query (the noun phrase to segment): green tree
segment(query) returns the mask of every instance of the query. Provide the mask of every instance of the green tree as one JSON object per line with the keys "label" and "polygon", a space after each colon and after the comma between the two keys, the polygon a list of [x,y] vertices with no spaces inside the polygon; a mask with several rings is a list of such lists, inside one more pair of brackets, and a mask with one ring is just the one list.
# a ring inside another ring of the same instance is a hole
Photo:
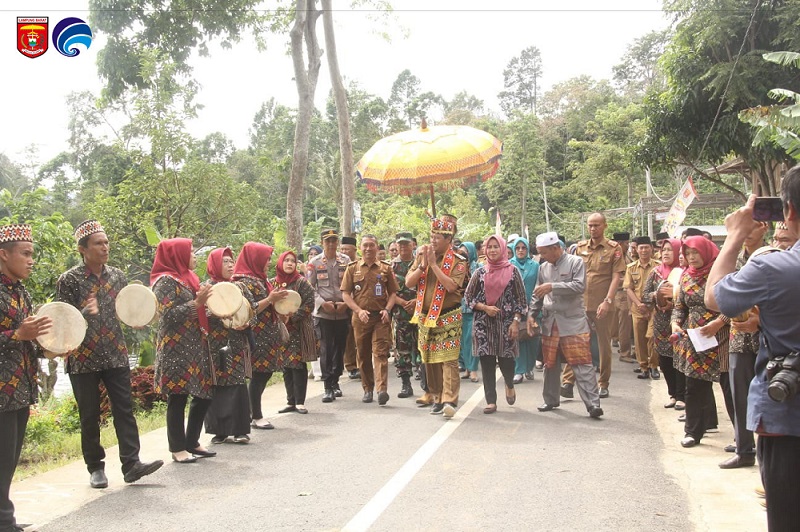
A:
{"label": "green tree", "polygon": [[538,110],[538,103],[541,80],[543,73],[543,65],[540,51],[536,46],[531,46],[522,50],[519,56],[512,57],[503,72],[504,90],[499,93],[498,97],[501,108],[507,116],[511,117],[514,112],[529,113],[537,114]]}
{"label": "green tree", "polygon": [[671,30],[667,29],[659,31],[652,31],[637,39],[628,47],[620,62],[612,68],[614,81],[624,94],[632,98],[641,99],[650,90],[659,91],[664,89],[666,80],[658,62],[663,53],[671,37]]}

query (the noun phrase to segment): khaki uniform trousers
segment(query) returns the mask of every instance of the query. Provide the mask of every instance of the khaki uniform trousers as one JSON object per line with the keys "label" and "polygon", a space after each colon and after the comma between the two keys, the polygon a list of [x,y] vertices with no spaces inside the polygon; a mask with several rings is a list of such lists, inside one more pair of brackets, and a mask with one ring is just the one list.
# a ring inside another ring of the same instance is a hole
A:
{"label": "khaki uniform trousers", "polygon": [[616,339],[619,343],[619,352],[620,356],[631,357],[632,317],[630,311],[630,304],[625,290],[618,290],[615,296],[614,301],[615,309],[611,324],[610,335],[611,339]]}
{"label": "khaki uniform trousers", "polygon": [[351,320],[357,352],[358,367],[360,371],[362,387],[365,392],[369,392],[376,388],[378,392],[386,392],[388,385],[388,357],[391,339],[391,321],[387,323],[382,322],[379,313],[371,313],[368,321],[364,324],[354,312]]}
{"label": "khaki uniform trousers", "polygon": [[657,369],[659,360],[650,338],[648,338],[649,318],[632,316],[636,357],[641,369],[644,371],[650,369]]}
{"label": "khaki uniform trousers", "polygon": [[[611,307],[602,319],[597,319],[595,311],[587,312],[587,318],[590,324],[594,326],[595,333],[597,338],[600,362],[600,375],[598,381],[599,388],[608,388],[611,372],[612,363],[610,329],[611,322],[614,315],[614,309]],[[566,365],[562,374],[562,384],[575,384],[575,377],[571,366]]]}
{"label": "khaki uniform trousers", "polygon": [[451,403],[457,406],[459,397],[461,379],[458,369],[458,359],[440,363],[428,363],[424,364],[425,368],[428,388],[427,394],[432,395],[435,403]]}

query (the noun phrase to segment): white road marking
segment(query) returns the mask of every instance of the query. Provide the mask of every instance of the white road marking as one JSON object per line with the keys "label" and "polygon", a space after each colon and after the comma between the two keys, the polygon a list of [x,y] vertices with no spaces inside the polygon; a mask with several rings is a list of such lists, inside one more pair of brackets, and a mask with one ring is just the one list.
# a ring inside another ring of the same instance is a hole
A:
{"label": "white road marking", "polygon": [[341,530],[348,532],[365,532],[380,516],[447,439],[470,414],[484,397],[483,386],[480,386],[463,406],[459,408],[453,418],[445,422],[441,428],[429,438],[373,497]]}

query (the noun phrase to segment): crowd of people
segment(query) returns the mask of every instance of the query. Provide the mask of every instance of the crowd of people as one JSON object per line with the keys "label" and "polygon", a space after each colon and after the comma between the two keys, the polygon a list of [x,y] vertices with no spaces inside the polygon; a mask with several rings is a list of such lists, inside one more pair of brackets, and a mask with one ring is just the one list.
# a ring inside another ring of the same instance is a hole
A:
{"label": "crowd of people", "polygon": [[[571,245],[555,232],[540,233],[533,244],[518,235],[491,235],[481,242],[459,242],[455,216],[432,218],[427,243],[418,246],[413,234],[401,230],[386,248],[372,234],[361,234],[360,242],[325,228],[305,260],[291,249],[279,255],[271,277],[272,246],[248,241],[236,255],[230,247],[219,247],[208,253],[205,282],[198,278],[192,240],[178,237],[159,242],[149,280],[158,308],[154,389],[166,398],[167,443],[174,463],[185,464],[217,455],[199,441],[204,426],[213,444],[249,442],[251,429],[273,429],[262,410],[262,393],[275,372],[282,371],[287,403],[279,412],[307,414],[308,363],[319,362],[317,374],[324,383],[323,404],[342,398],[341,376],[361,380],[363,402],[385,406],[390,400],[389,360],[393,357],[400,399],[415,398],[414,379],[420,382],[416,405],[448,420],[457,413],[461,379],[483,382],[486,415],[498,412],[496,369],[501,369],[506,404],[516,403],[516,386],[543,370],[543,402],[537,410],[548,413],[577,390],[591,419],[605,415],[599,400],[609,397],[613,344],[619,348],[619,361],[634,363],[640,380],[666,380],[667,408],[683,411],[685,430],[682,447],[693,447],[719,425],[712,383],[719,381],[736,438],[721,469],[754,466],[756,454],[755,430],[769,510],[793,500],[795,479],[787,471],[785,453],[798,449],[797,397],[773,405],[766,396],[768,348],[788,358],[796,355],[800,339],[777,300],[792,302],[780,280],[796,271],[800,169],[792,169],[784,180],[785,221],[775,229],[772,246],[765,247],[766,224],[745,219],[752,202],[729,218],[729,235],[722,252],[708,236],[690,228],[678,239],[660,233],[655,240],[618,233],[608,240],[605,215],[596,212],[587,219],[589,238]],[[108,264],[111,244],[100,222],[91,219],[77,226],[74,235],[82,263],[59,276],[55,298],[78,309],[89,326],[83,342],[65,358],[80,417],[82,451],[92,488],[108,487],[100,435],[100,382],[108,391],[125,482],[134,482],[162,467],[163,461],[140,461],[139,436],[133,411],[127,350],[115,306],[116,296],[128,283],[124,272]],[[35,340],[53,326],[51,318],[33,316],[31,300],[23,285],[34,267],[34,237],[28,224],[0,226],[0,530],[17,530],[9,489],[24,437],[30,407],[37,399],[36,368],[43,349]],[[240,291],[250,319],[237,325],[209,310],[208,301],[218,283],[233,283]],[[789,372],[783,376],[791,392],[798,387]],[[286,309],[282,302],[292,294],[300,302]],[[790,358],[779,369],[795,371]],[[797,473],[797,453],[788,467]]]}

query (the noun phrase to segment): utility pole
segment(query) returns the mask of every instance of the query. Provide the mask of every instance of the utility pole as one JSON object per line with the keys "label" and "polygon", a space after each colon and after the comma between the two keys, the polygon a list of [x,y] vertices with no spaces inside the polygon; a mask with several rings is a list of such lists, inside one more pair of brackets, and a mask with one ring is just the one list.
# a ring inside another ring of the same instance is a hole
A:
{"label": "utility pole", "polygon": [[549,233],[551,229],[550,226],[549,213],[549,209],[547,201],[546,188],[546,184],[544,178],[542,180],[543,195],[546,224],[546,229]]}
{"label": "utility pole", "polygon": [[[654,237],[653,220],[653,215],[652,210],[650,207],[650,203],[648,203],[647,221],[647,225],[648,235],[651,239]],[[651,175],[649,166],[647,166],[645,170],[646,182],[646,197],[652,197],[652,192]]]}
{"label": "utility pole", "polygon": [[521,214],[521,219],[520,234],[524,234],[524,229],[526,225],[526,210],[527,188],[527,180],[524,172],[521,177],[522,181],[522,185]]}

